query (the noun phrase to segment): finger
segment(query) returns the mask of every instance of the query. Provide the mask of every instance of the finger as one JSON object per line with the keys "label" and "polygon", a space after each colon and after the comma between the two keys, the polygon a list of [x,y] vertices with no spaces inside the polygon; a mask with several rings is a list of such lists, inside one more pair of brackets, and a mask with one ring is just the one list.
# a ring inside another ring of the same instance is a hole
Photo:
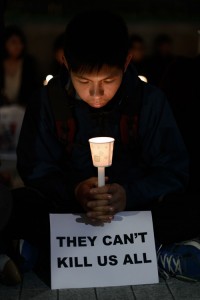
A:
{"label": "finger", "polygon": [[126,199],[121,198],[117,198],[115,202],[114,200],[114,202],[110,204],[113,208],[113,213],[115,214],[121,211],[124,211],[126,208]]}
{"label": "finger", "polygon": [[92,200],[88,202],[88,207],[93,208],[97,206],[106,206],[108,205],[112,207],[117,207],[118,205],[119,199],[115,195],[105,194],[99,194],[95,195],[90,195],[89,199]]}
{"label": "finger", "polygon": [[101,216],[97,218],[96,221],[96,222],[107,223],[112,223],[110,222],[114,219],[113,218],[112,216]]}
{"label": "finger", "polygon": [[109,192],[108,192],[110,188],[110,185],[105,185],[105,186],[93,188],[90,189],[90,193],[93,194],[102,194],[111,193]]}
{"label": "finger", "polygon": [[89,211],[92,212],[98,212],[103,213],[101,212],[105,213],[106,212],[108,214],[113,214],[113,213],[115,210],[115,208],[110,206],[98,206],[100,207],[95,207],[91,209],[88,210],[89,213]]}
{"label": "finger", "polygon": [[109,200],[113,197],[109,194],[105,194],[107,193],[103,194],[90,194],[89,197],[92,201],[100,200],[104,200],[111,201]]}
{"label": "finger", "polygon": [[107,185],[108,189],[108,193],[113,194],[117,192],[117,185],[114,183],[112,184]]}
{"label": "finger", "polygon": [[113,196],[109,199],[108,204],[108,206],[112,208],[112,211],[114,214],[122,210],[120,209],[121,205],[121,202],[119,197],[115,195],[111,195]]}
{"label": "finger", "polygon": [[93,201],[88,201],[87,206],[88,208],[92,208],[93,209],[97,207],[99,207],[108,206],[109,204],[109,200],[91,200]]}
{"label": "finger", "polygon": [[90,185],[91,188],[96,187],[98,187],[98,178],[96,177],[91,177],[88,181]]}
{"label": "finger", "polygon": [[122,203],[119,198],[115,197],[113,197],[112,201],[108,204],[113,208],[113,212],[116,213],[120,211],[121,211],[121,207]]}

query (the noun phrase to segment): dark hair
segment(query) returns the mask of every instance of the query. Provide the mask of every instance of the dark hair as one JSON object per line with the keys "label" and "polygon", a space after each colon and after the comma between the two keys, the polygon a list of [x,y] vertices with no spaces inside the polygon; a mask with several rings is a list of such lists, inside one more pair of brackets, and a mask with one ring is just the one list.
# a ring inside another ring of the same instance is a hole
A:
{"label": "dark hair", "polygon": [[25,56],[24,55],[26,51],[26,43],[27,45],[26,37],[22,29],[15,25],[10,25],[6,27],[5,26],[4,35],[4,57],[6,57],[8,55],[6,50],[5,47],[5,43],[13,36],[18,36],[21,42],[24,46],[24,48],[21,54],[21,56]]}
{"label": "dark hair", "polygon": [[105,10],[90,10],[79,14],[76,16],[69,22],[65,32],[64,49],[65,56],[70,70],[77,72],[90,72],[94,70],[99,70],[103,65],[114,66],[121,68],[123,68],[125,63],[129,45],[129,40],[128,31],[125,23],[121,17]]}

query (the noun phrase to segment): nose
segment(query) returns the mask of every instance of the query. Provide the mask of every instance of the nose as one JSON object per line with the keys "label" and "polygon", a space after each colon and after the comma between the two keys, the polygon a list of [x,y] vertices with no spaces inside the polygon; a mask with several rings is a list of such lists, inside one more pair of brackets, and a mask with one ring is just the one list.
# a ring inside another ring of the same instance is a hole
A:
{"label": "nose", "polygon": [[104,91],[103,87],[99,84],[97,85],[95,85],[91,87],[90,88],[89,92],[90,96],[94,97],[98,97],[97,98],[104,95]]}

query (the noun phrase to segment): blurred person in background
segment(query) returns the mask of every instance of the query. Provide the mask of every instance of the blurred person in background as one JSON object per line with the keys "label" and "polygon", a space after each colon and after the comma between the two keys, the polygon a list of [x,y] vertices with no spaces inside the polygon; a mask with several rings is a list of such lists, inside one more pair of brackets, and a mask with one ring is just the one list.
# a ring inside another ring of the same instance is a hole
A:
{"label": "blurred person in background", "polygon": [[149,83],[160,87],[160,84],[162,79],[170,66],[173,62],[175,58],[174,54],[173,53],[173,41],[171,37],[169,35],[165,34],[159,34],[155,39],[153,45],[154,43],[154,48],[152,56],[149,57],[148,62],[148,75]]}
{"label": "blurred person in background", "polygon": [[[17,284],[21,282],[21,276],[17,267],[11,258],[7,255],[6,251],[6,247],[3,241],[3,232],[8,223],[12,213],[13,204],[11,192],[9,188],[8,188],[3,184],[4,178],[2,178],[0,173],[0,281],[3,283],[10,285]],[[3,43],[2,43],[4,31],[4,12],[6,4],[6,1],[0,1],[0,58],[2,54],[2,47]],[[1,160],[0,162],[0,167],[1,165]]]}
{"label": "blurred person in background", "polygon": [[54,76],[58,75],[64,62],[64,48],[63,50],[64,44],[64,33],[60,33],[55,39],[53,43],[53,51],[52,56],[53,54],[52,61],[52,62],[50,66],[49,73],[46,77],[44,81],[43,80],[43,85],[47,85],[50,79],[51,80]]}
{"label": "blurred person in background", "polygon": [[[22,121],[24,115],[25,107],[31,94],[39,87],[38,82],[35,59],[27,53],[26,40],[25,33],[17,26],[11,25],[4,28],[2,32],[2,53],[0,63],[0,151],[3,167],[0,171],[0,175],[5,179],[7,185],[11,186],[13,181],[13,177],[16,173],[14,161],[12,158],[15,153]],[[3,160],[2,155],[6,156],[6,160],[13,163],[12,168],[7,170],[7,166],[5,160]]]}
{"label": "blurred person in background", "polygon": [[39,86],[35,59],[27,53],[27,45],[26,38],[24,33],[19,27],[14,25],[10,25],[5,28],[3,39],[3,49],[2,58],[0,64],[0,106],[5,105],[18,104],[23,106],[27,106],[26,105],[30,96],[37,87]]}
{"label": "blurred person in background", "polygon": [[129,51],[132,56],[132,60],[131,61],[134,65],[137,71],[139,76],[143,76],[147,77],[147,73],[146,54],[146,50],[145,43],[142,37],[138,35],[134,34],[133,33],[130,37],[130,46]]}
{"label": "blurred person in background", "polygon": [[53,60],[51,69],[51,73],[53,76],[58,74],[62,65],[63,65],[64,61],[64,33],[62,33],[58,35],[54,41],[53,46]]}

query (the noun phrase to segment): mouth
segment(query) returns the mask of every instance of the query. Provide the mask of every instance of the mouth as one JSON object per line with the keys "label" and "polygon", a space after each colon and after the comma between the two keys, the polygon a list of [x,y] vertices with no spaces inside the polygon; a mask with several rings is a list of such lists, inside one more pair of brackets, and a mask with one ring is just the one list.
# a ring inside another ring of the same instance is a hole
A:
{"label": "mouth", "polygon": [[99,100],[94,100],[90,102],[90,105],[95,108],[99,108],[103,106],[104,106],[104,101],[97,99]]}
{"label": "mouth", "polygon": [[99,108],[103,106],[103,104],[101,103],[93,103],[92,106],[96,108]]}
{"label": "mouth", "polygon": [[89,99],[86,101],[91,107],[96,108],[100,108],[106,105],[108,101],[105,100],[107,99],[90,99],[89,101]]}

